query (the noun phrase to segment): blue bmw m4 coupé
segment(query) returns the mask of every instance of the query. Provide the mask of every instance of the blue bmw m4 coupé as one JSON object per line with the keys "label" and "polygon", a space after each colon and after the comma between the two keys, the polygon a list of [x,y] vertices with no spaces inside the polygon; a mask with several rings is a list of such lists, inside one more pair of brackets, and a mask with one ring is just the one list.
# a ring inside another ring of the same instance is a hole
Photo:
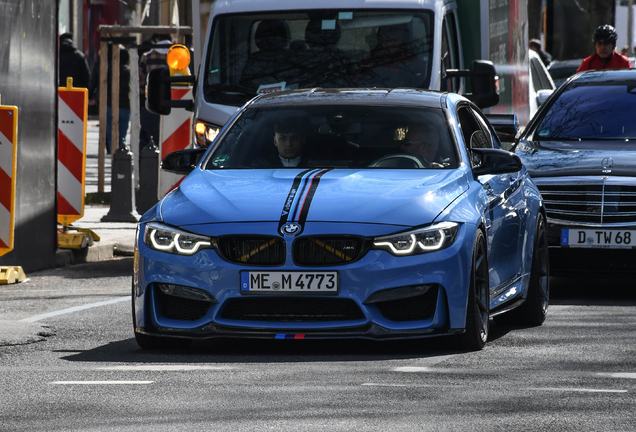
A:
{"label": "blue bmw m4 coup\u00e9", "polygon": [[187,175],[179,185],[143,216],[138,226],[132,296],[135,339],[142,348],[185,346],[195,338],[238,337],[285,339],[336,338],[420,338],[430,336],[453,336],[464,351],[482,349],[487,340],[490,319],[538,326],[545,320],[549,298],[549,266],[544,208],[540,194],[517,156],[500,149],[500,141],[492,125],[476,106],[458,94],[401,89],[335,90],[295,90],[261,96],[248,103],[228,122],[210,148],[189,149],[170,154],[162,161],[162,169]]}

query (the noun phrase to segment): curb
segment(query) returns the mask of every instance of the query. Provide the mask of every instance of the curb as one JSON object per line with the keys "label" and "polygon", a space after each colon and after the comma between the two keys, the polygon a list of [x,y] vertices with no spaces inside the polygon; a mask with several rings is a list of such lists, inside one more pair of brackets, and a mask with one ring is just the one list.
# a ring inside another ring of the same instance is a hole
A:
{"label": "curb", "polygon": [[115,243],[107,243],[103,244],[98,244],[82,249],[58,249],[56,252],[56,267],[63,267],[72,265],[85,263],[106,261],[112,259],[117,256],[133,256],[134,252],[131,247]]}

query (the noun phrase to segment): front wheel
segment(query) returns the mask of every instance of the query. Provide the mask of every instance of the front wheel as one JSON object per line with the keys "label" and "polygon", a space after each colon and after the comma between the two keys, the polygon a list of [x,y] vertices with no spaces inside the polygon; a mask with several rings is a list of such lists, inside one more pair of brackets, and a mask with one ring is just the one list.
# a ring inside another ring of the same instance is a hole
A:
{"label": "front wheel", "polygon": [[482,350],[488,338],[489,328],[489,307],[490,299],[488,266],[486,241],[482,231],[478,229],[475,239],[473,253],[467,306],[466,323],[465,332],[457,336],[461,350],[470,351]]}

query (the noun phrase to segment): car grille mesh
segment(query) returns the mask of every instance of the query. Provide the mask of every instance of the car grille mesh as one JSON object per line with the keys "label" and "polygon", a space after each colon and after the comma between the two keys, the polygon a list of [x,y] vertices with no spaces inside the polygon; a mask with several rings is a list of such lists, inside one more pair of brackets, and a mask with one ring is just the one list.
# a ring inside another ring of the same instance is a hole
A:
{"label": "car grille mesh", "polygon": [[364,249],[364,238],[342,236],[340,237],[306,237],[300,238],[294,242],[294,260],[297,265],[330,265],[348,263],[355,261],[362,256]]}
{"label": "car grille mesh", "polygon": [[430,289],[425,294],[413,297],[376,303],[380,312],[386,319],[397,322],[421,320],[429,319],[434,315],[436,308],[438,293],[438,289]]}
{"label": "car grille mesh", "polygon": [[574,184],[570,185],[538,185],[543,197],[550,222],[556,222],[575,223],[595,225],[615,225],[636,223],[636,186],[593,184]]}
{"label": "car grille mesh", "polygon": [[158,289],[154,291],[156,293],[160,311],[162,316],[168,319],[191,321],[195,321],[204,317],[207,313],[211,305],[210,302],[191,299],[167,294]]}
{"label": "car grille mesh", "polygon": [[276,322],[312,322],[345,321],[364,319],[364,315],[355,302],[349,299],[330,298],[332,299],[318,298],[261,298],[241,298],[229,299],[226,303],[221,314],[222,318],[234,320],[242,320]]}
{"label": "car grille mesh", "polygon": [[218,242],[220,251],[224,258],[228,261],[241,264],[264,265],[282,265],[285,261],[285,243],[283,239],[279,237],[256,237],[232,236],[220,238]]}

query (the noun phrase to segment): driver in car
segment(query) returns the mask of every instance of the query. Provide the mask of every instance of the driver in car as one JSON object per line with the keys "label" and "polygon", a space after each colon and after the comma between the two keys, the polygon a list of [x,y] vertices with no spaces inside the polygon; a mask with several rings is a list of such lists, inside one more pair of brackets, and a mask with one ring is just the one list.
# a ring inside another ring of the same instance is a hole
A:
{"label": "driver in car", "polygon": [[446,166],[439,153],[440,140],[439,133],[433,125],[423,123],[420,123],[409,126],[404,141],[402,141],[401,148],[405,153],[417,156],[432,168],[443,168]]}
{"label": "driver in car", "polygon": [[306,167],[308,163],[307,157],[302,154],[306,143],[306,136],[311,127],[308,120],[302,117],[291,117],[279,120],[275,125],[274,144],[278,152],[271,153],[254,163],[255,167],[262,168],[266,167],[270,168],[291,167]]}

